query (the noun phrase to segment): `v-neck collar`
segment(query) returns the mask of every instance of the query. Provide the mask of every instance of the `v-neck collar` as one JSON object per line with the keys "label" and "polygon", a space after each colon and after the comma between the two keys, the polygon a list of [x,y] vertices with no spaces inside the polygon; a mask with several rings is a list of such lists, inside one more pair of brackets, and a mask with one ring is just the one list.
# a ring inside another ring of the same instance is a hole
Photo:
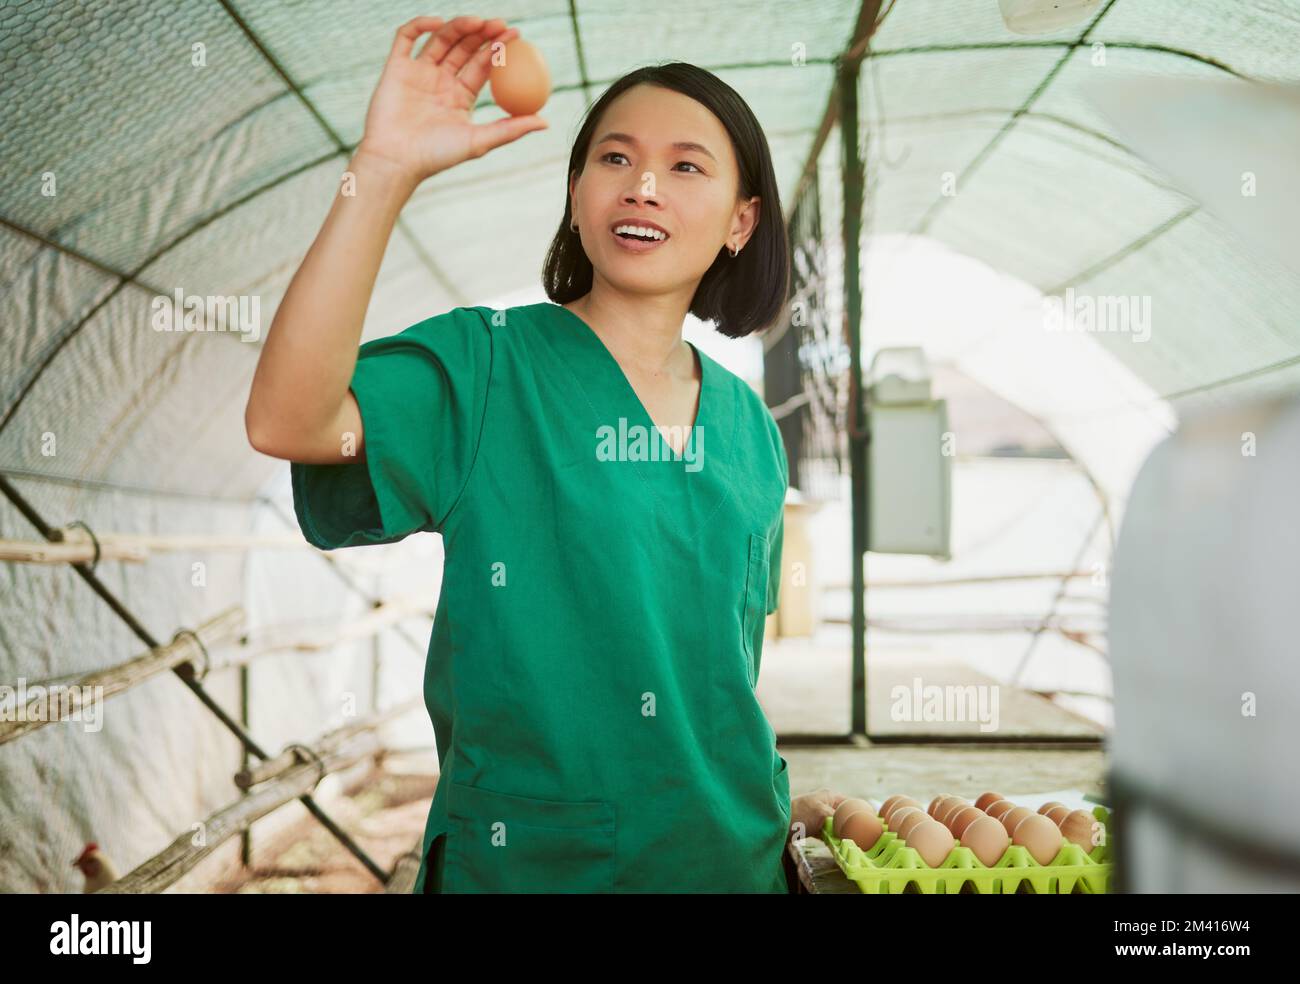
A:
{"label": "v-neck collar", "polygon": [[[622,367],[602,339],[581,316],[561,305],[550,304],[561,312],[561,316],[569,319],[572,324],[592,339],[621,379],[626,390],[644,418],[642,423],[650,423],[652,430],[671,452],[671,447],[663,436],[661,428],[653,419]],[[689,434],[693,435],[706,421],[706,410],[710,400],[709,395],[713,387],[713,371],[706,364],[706,356],[688,339],[687,344],[691,347],[700,370],[700,389],[694,422],[690,425]]]}
{"label": "v-neck collar", "polygon": [[[744,413],[738,403],[736,391],[724,369],[691,342],[701,369],[701,389],[694,427],[704,428],[703,469],[690,472],[685,455],[651,465],[634,459],[628,462],[653,497],[658,512],[688,545],[698,539],[730,497],[733,482],[730,467]],[[617,360],[585,320],[563,306],[547,301],[531,307],[553,327],[551,334],[556,344],[570,350],[564,357],[571,374],[597,422],[609,424],[625,407],[630,415],[640,414],[640,422],[669,455],[673,452],[648,413]],[[606,367],[599,381],[584,374],[581,367],[587,364]],[[694,441],[698,432],[692,430],[690,438]]]}

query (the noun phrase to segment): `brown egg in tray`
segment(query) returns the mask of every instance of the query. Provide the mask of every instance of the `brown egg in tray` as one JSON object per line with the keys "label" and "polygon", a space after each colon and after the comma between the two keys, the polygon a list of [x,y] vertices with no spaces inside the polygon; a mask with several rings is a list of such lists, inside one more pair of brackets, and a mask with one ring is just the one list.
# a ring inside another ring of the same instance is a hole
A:
{"label": "brown egg in tray", "polygon": [[866,894],[936,893],[947,894],[1105,894],[1112,869],[1108,839],[1110,812],[1099,805],[1089,813],[1049,801],[1034,811],[987,791],[972,804],[952,795],[935,796],[927,808],[905,796],[891,796],[878,808],[867,800],[847,799],[825,823],[822,836],[843,872]]}

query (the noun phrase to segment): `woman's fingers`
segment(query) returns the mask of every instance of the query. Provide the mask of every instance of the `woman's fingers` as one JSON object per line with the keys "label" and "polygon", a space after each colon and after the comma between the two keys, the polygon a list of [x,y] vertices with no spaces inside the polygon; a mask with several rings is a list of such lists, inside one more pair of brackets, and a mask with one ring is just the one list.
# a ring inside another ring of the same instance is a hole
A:
{"label": "woman's fingers", "polygon": [[443,26],[428,42],[419,54],[419,60],[427,61],[437,67],[445,68],[454,75],[461,68],[482,42],[484,33],[494,34],[505,28],[505,22],[499,19],[485,21],[479,17],[465,15],[457,17]]}
{"label": "woman's fingers", "polygon": [[509,29],[504,21],[497,18],[485,23],[481,29],[461,39],[448,53],[439,66],[456,75],[477,54],[483,50],[490,51],[490,42]]}
{"label": "woman's fingers", "polygon": [[490,123],[474,125],[471,141],[472,155],[478,157],[497,147],[513,141],[534,130],[546,129],[549,124],[539,115],[526,115],[504,118]]}
{"label": "woman's fingers", "polygon": [[847,797],[843,794],[833,791],[826,787],[822,787],[814,791],[811,795],[828,804],[833,809],[837,808]]}
{"label": "woman's fingers", "polygon": [[409,58],[417,39],[423,34],[438,30],[444,23],[442,18],[434,16],[421,16],[412,19],[398,28],[390,56]]}
{"label": "woman's fingers", "polygon": [[482,27],[482,18],[462,14],[444,23],[426,43],[417,56],[417,60],[428,61],[435,65],[439,64],[451,47],[467,34],[475,32]]}
{"label": "woman's fingers", "polygon": [[493,50],[496,42],[507,43],[520,35],[516,28],[509,28],[504,32],[490,39],[488,44],[473,56],[458,77],[472,97],[476,97],[489,75]]}

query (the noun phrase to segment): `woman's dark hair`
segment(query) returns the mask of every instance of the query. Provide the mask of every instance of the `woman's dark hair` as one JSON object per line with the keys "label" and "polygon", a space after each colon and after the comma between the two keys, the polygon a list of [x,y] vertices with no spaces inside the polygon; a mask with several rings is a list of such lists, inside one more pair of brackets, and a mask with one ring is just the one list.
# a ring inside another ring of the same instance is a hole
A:
{"label": "woman's dark hair", "polygon": [[730,136],[739,169],[739,198],[760,197],[759,219],[748,242],[735,259],[724,246],[701,280],[688,310],[699,319],[714,322],[721,333],[735,339],[772,325],[781,316],[788,294],[790,262],[782,209],[767,140],[749,106],[734,90],[715,75],[689,63],[676,62],[638,68],[614,82],[588,110],[576,138],[566,172],[565,208],[560,226],[550,246],[543,268],[543,285],[550,300],[563,304],[586,295],[593,286],[593,268],[579,237],[570,227],[572,220],[568,181],[572,173],[582,174],[596,124],[613,100],[635,85],[646,83],[677,91],[700,102],[720,120]]}

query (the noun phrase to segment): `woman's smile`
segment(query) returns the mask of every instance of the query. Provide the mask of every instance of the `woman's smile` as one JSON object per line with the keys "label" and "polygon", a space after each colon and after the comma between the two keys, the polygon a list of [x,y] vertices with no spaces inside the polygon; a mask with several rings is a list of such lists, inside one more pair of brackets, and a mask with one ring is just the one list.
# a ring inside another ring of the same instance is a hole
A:
{"label": "woman's smile", "polygon": [[631,253],[647,253],[666,245],[670,238],[656,240],[635,238],[625,233],[618,233],[611,231],[610,235],[614,238],[620,248]]}

